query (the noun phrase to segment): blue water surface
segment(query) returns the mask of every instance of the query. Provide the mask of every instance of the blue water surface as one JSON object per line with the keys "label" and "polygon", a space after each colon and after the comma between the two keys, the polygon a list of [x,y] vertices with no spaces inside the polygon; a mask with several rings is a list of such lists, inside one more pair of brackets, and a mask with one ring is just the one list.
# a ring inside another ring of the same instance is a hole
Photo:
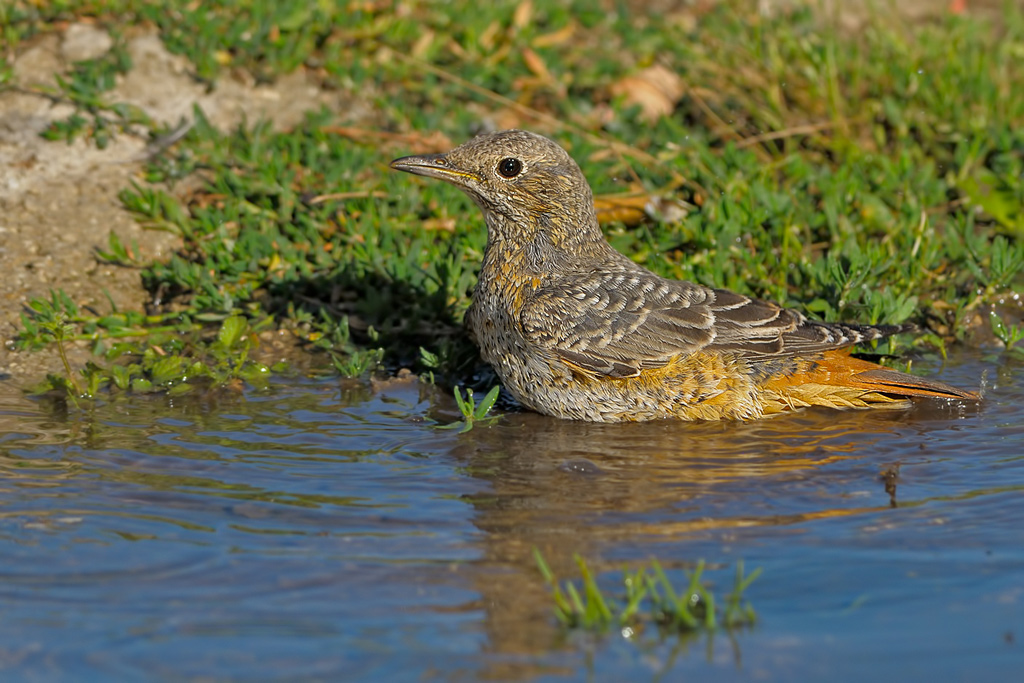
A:
{"label": "blue water surface", "polygon": [[[189,397],[135,396],[75,407],[0,387],[0,678],[7,680],[675,680],[702,675],[724,680],[1013,680],[1024,663],[1024,401],[1020,364],[1005,358],[963,357],[935,371],[946,381],[972,388],[989,369],[986,399],[980,406],[926,403],[902,411],[812,411],[753,423],[586,425],[518,412],[464,434],[434,426],[454,418],[450,399],[413,379],[376,384],[294,378],[279,380],[268,390]],[[551,595],[532,558],[536,546],[561,578],[578,577],[574,553],[584,556],[610,595],[621,591],[620,569],[657,559],[680,586],[699,558],[708,561],[706,577],[719,595],[729,590],[737,562],[764,572],[746,593],[759,617],[753,628],[680,637],[649,628],[631,637],[566,632],[553,617]]]}

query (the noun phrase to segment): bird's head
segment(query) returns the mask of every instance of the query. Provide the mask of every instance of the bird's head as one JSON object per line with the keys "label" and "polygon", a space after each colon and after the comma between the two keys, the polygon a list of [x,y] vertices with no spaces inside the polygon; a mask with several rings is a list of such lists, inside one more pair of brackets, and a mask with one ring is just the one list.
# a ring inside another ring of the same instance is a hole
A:
{"label": "bird's head", "polygon": [[391,168],[446,181],[466,192],[482,209],[487,220],[490,241],[524,246],[545,243],[559,249],[571,249],[576,245],[603,239],[596,220],[591,189],[575,161],[556,143],[542,136],[522,130],[507,130],[481,135],[444,154],[409,156],[391,161]]}

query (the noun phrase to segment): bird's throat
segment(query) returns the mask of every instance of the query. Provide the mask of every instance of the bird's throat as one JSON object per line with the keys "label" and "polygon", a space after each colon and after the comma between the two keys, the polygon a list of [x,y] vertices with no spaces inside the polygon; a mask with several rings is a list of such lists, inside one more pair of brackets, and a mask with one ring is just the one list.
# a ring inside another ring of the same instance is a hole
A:
{"label": "bird's throat", "polygon": [[526,280],[545,279],[553,274],[582,267],[611,249],[594,220],[592,225],[569,225],[558,217],[545,216],[543,220],[522,219],[518,220],[500,214],[492,213],[487,215],[488,240],[485,252],[485,261],[500,269],[513,269]]}

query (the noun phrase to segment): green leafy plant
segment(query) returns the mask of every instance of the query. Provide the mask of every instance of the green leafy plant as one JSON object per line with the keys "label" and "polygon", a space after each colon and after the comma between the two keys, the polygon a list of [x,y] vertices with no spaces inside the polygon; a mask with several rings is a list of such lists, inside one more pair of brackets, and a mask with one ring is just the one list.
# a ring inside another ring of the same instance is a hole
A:
{"label": "green leafy plant", "polygon": [[[36,299],[29,303],[29,312],[22,315],[22,328],[16,343],[22,348],[39,348],[51,344],[56,346],[65,370],[65,375],[50,375],[35,388],[38,393],[57,391],[67,395],[77,402],[78,398],[93,398],[103,389],[139,392],[165,391],[171,394],[185,393],[200,387],[225,387],[239,381],[263,387],[270,373],[270,368],[248,358],[256,343],[256,333],[268,325],[269,318],[253,326],[246,317],[234,315],[223,318],[213,339],[203,336],[206,325],[193,322],[188,316],[154,316],[147,318],[138,314],[120,314],[116,312],[106,316],[84,316],[66,293],[52,290],[50,299]],[[77,374],[72,368],[66,352],[66,344],[77,341],[91,341],[95,352],[109,363],[88,362]]]}
{"label": "green leafy plant", "polygon": [[85,134],[101,149],[106,147],[115,135],[137,126],[146,131],[155,131],[155,124],[145,112],[138,107],[124,103],[109,103],[103,98],[103,93],[113,88],[118,75],[126,73],[133,65],[121,38],[115,35],[115,45],[105,54],[97,58],[77,62],[67,76],[56,75],[60,95],[75,107],[75,111],[64,119],[53,122],[42,134],[48,139],[70,142],[80,135]]}
{"label": "green leafy plant", "polygon": [[100,259],[109,263],[124,266],[135,266],[139,265],[138,257],[139,249],[137,241],[133,241],[130,246],[125,244],[115,232],[111,231],[108,237],[108,250],[97,249],[96,256]]}
{"label": "green leafy plant", "polygon": [[463,419],[458,422],[437,427],[441,429],[459,429],[460,433],[468,432],[478,424],[491,424],[501,416],[487,416],[497,399],[501,388],[496,385],[490,389],[480,402],[476,403],[472,388],[467,388],[464,395],[462,388],[457,386],[453,390],[453,394]]}
{"label": "green leafy plant", "polygon": [[51,290],[49,300],[41,299],[32,300],[29,304],[30,313],[22,313],[21,318],[23,327],[22,336],[26,341],[25,345],[38,348],[49,343],[55,344],[65,370],[65,376],[48,375],[47,381],[53,388],[61,391],[74,400],[83,395],[83,389],[72,371],[66,350],[66,343],[75,337],[77,329],[73,322],[78,316],[78,308],[68,295],[61,290]]}
{"label": "green leafy plant", "polygon": [[1005,323],[1001,316],[992,310],[989,315],[989,320],[993,334],[1001,341],[1008,352],[1018,356],[1024,355],[1024,348],[1017,346],[1017,342],[1021,341],[1024,337],[1024,324],[1009,324]]}

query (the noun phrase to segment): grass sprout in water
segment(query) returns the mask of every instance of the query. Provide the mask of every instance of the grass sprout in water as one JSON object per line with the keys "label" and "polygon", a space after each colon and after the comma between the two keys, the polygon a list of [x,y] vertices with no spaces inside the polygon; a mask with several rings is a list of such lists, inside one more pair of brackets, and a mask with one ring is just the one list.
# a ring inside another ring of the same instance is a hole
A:
{"label": "grass sprout in water", "polygon": [[474,396],[472,388],[467,388],[464,395],[461,387],[456,386],[453,391],[456,402],[463,417],[463,420],[447,425],[440,426],[439,429],[454,429],[461,428],[460,433],[469,432],[477,423],[490,424],[499,419],[500,415],[487,417],[487,414],[496,402],[501,388],[495,384],[477,405]]}
{"label": "grass sprout in water", "polygon": [[1003,343],[1006,350],[1020,357],[1024,355],[1024,347],[1018,346],[1017,342],[1021,341],[1024,337],[1024,324],[1013,324],[1005,322],[1001,316],[994,311],[990,311],[989,320],[993,334]]}
{"label": "grass sprout in water", "polygon": [[714,631],[721,627],[727,630],[753,625],[756,621],[756,614],[750,603],[744,600],[744,593],[760,574],[761,568],[745,575],[742,561],[738,562],[733,589],[724,599],[722,607],[718,607],[714,594],[701,580],[706,563],[701,559],[692,573],[687,573],[689,583],[683,590],[677,591],[657,561],[623,574],[624,595],[616,598],[605,595],[584,559],[573,555],[581,574],[582,588],[569,581],[559,582],[539,551],[534,547],[533,554],[542,575],[551,588],[556,617],[565,628],[603,633],[613,627],[637,632],[647,625],[653,625],[665,631],[673,631],[681,634],[699,631]]}

